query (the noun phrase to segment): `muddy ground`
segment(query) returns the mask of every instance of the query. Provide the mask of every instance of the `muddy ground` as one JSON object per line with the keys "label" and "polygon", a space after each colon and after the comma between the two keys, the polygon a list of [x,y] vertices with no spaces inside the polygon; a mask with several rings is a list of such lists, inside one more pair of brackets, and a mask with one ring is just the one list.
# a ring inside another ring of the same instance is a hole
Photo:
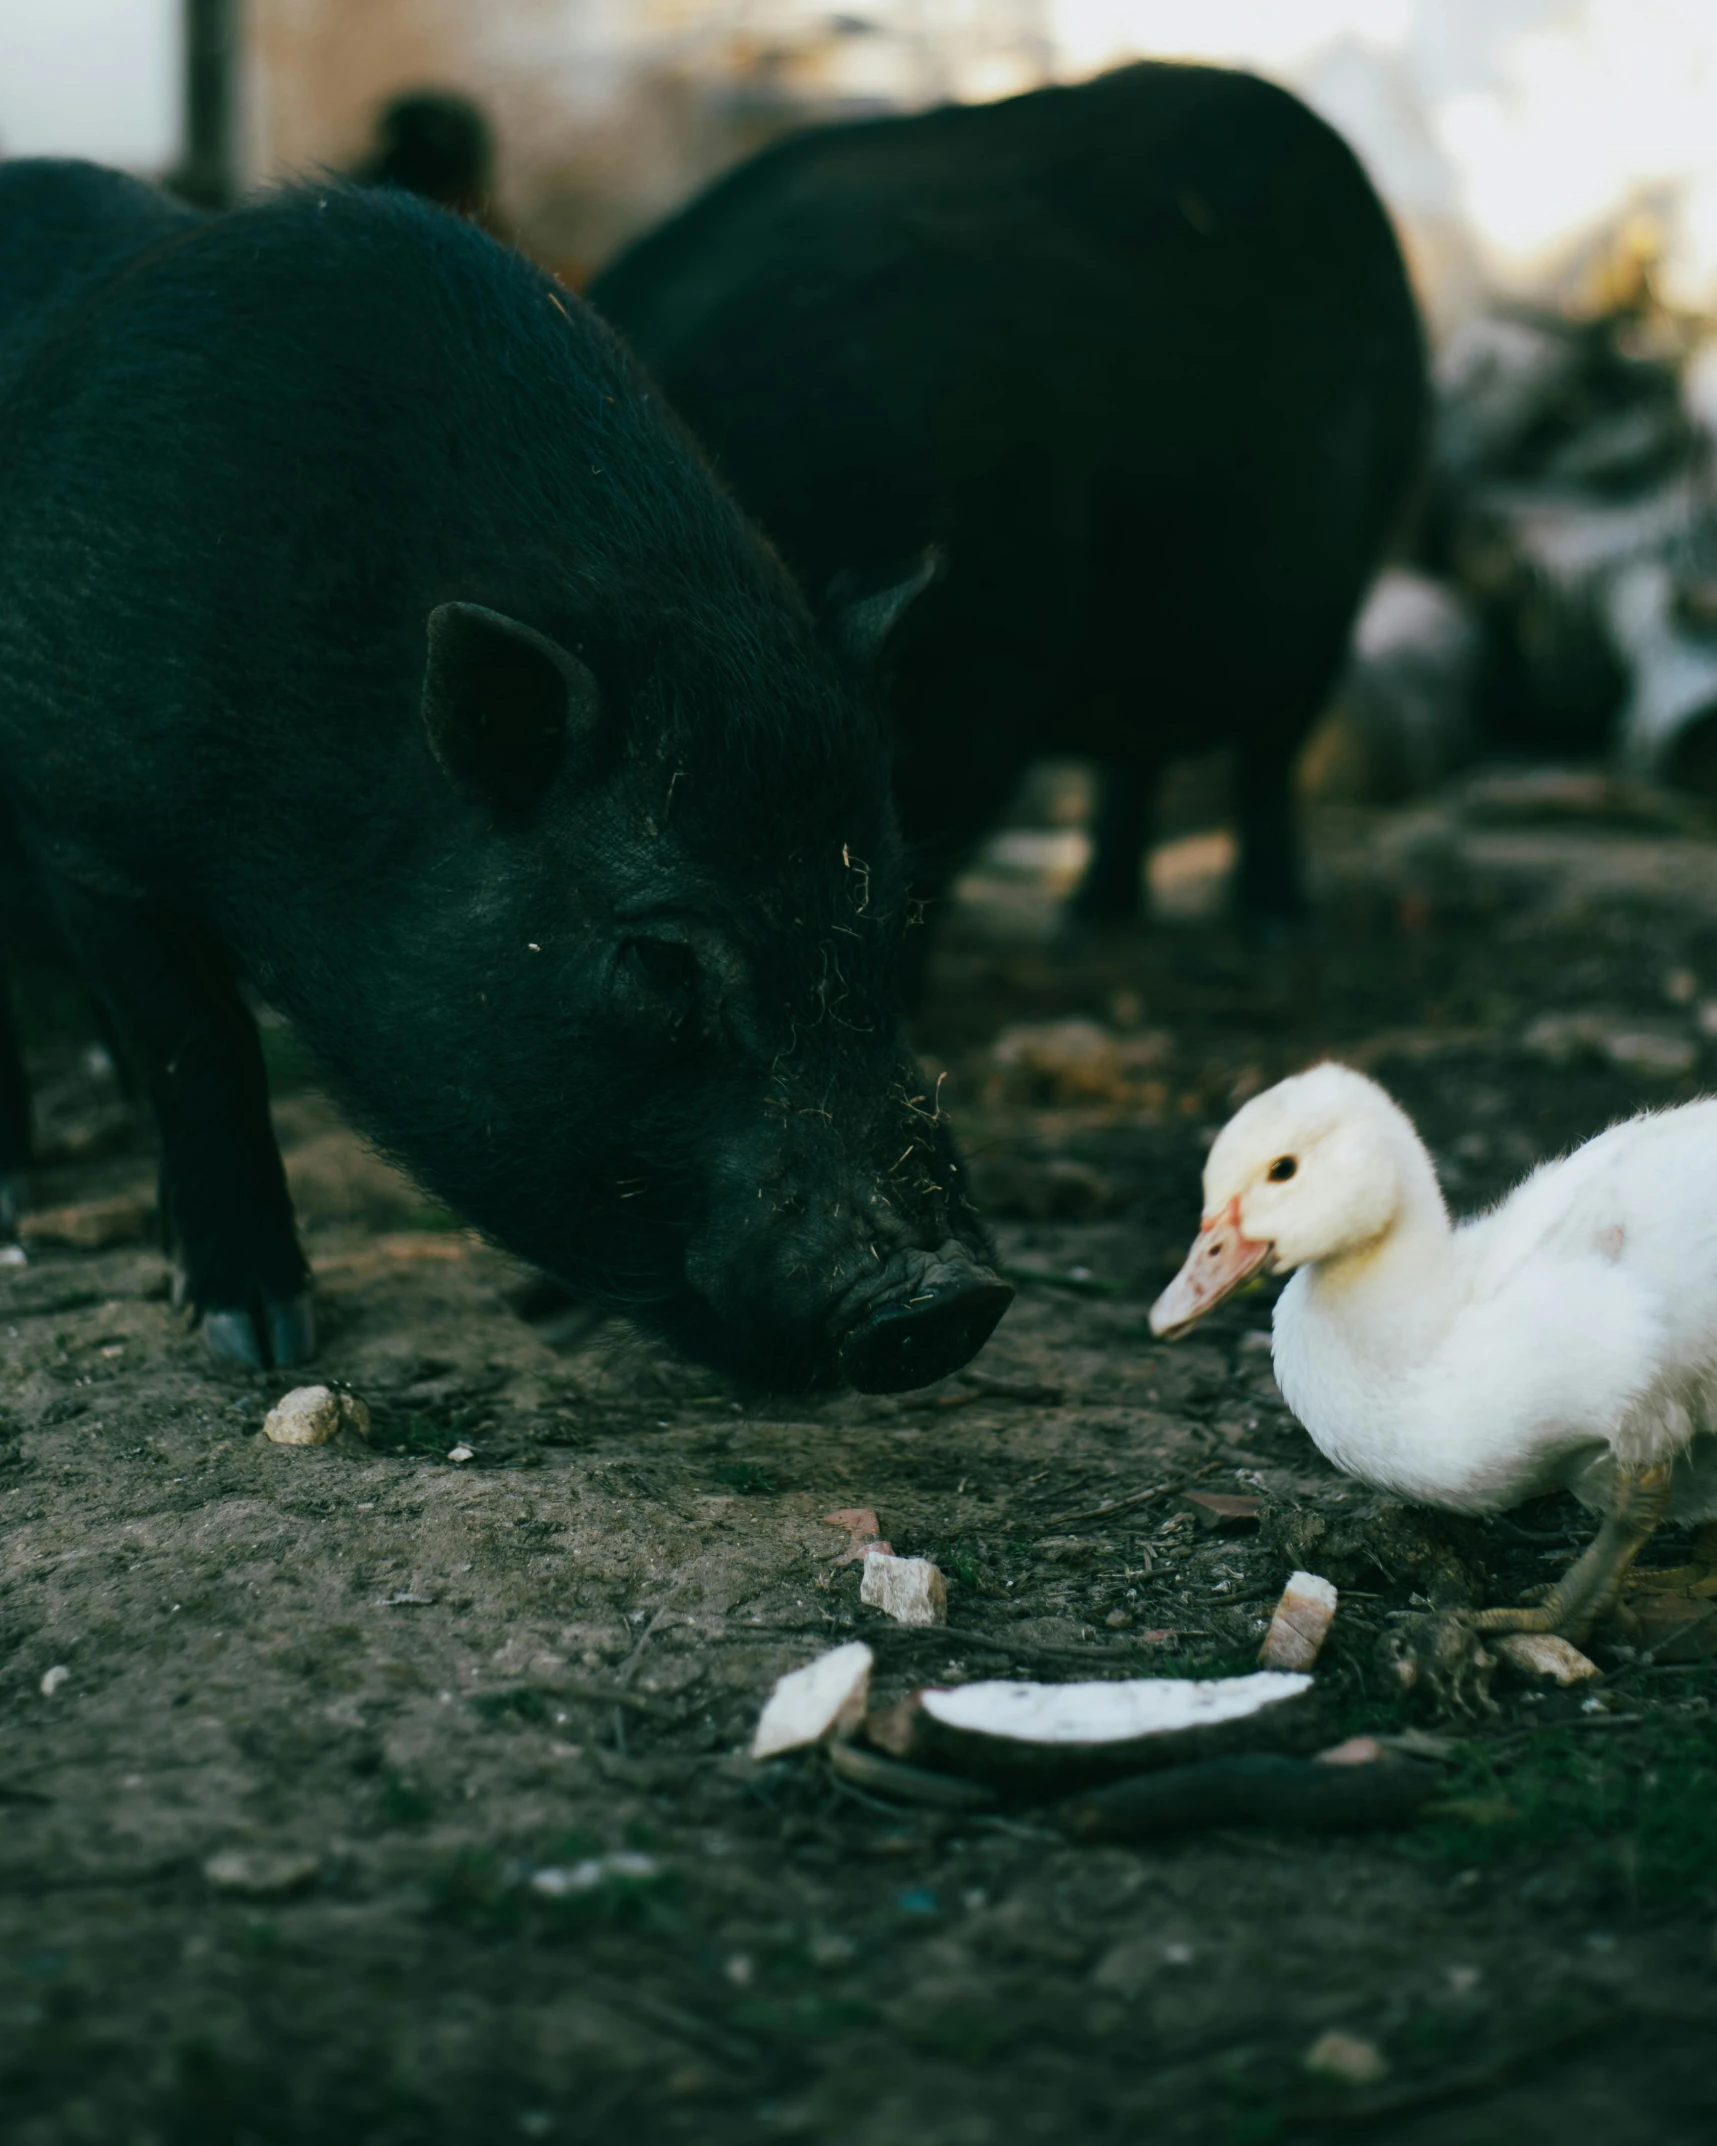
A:
{"label": "muddy ground", "polygon": [[[1255,1529],[1206,1530],[1185,1490],[1316,1501],[1332,1478],[1273,1390],[1261,1288],[1176,1350],[1152,1343],[1144,1313],[1194,1225],[1202,1149],[1237,1097],[1325,1050],[1373,1069],[1419,1117],[1461,1208],[1618,1114],[1717,1086],[1717,844],[1652,801],[1490,781],[1434,809],[1321,824],[1319,953],[1249,962],[1212,911],[1224,843],[1193,833],[1157,856],[1160,927],[1068,956],[1046,938],[1075,841],[1051,827],[1006,836],[944,936],[923,1042],[995,1206],[1019,1301],[971,1372],[903,1399],[834,1398],[761,1410],[615,1330],[533,1302],[527,1279],[357,1149],[281,1032],[271,1032],[280,1118],[326,1321],[321,1374],[349,1382],[375,1411],[371,1447],[288,1450],[258,1439],[263,1412],[293,1380],[218,1367],[169,1306],[164,1261],[144,1244],[39,1251],[0,1280],[0,2131],[15,2146],[274,2146],[274,2142],[735,2141],[1399,2140],[1417,2146],[1689,2146],[1717,2135],[1717,1666],[1696,1647],[1608,1646],[1597,1696],[1502,1690],[1495,1722],[1448,1735],[1439,1803],[1405,1832],[1333,1841],[1233,1830],[1147,1850],[1072,1847],[1033,1809],[969,1818],[888,1806],[797,1758],[758,1768],[739,1755],[772,1678],[851,1634],[877,1646],[883,1698],[922,1680],[1245,1668],[1286,1565]],[[50,1205],[150,1192],[150,1156],[73,993],[30,979]],[[1348,1586],[1323,1676],[1333,1733],[1412,1726],[1374,1655],[1412,1580],[1377,1568]],[[826,1512],[872,1506],[897,1551],[937,1557],[951,1583],[945,1632],[879,1626]],[[1584,1539],[1577,1507],[1550,1501],[1486,1531],[1487,1589],[1507,1601]],[[997,1032],[1075,1014],[1104,1027],[1084,1058],[1034,1070]],[[1344,2083],[1306,2069],[1306,2051],[1333,2029],[1372,2045],[1371,2076]]]}

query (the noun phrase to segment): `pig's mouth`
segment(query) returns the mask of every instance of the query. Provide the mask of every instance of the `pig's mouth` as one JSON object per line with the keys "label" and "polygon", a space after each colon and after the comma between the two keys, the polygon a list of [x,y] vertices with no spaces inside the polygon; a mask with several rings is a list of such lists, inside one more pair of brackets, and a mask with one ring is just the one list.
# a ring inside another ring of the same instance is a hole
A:
{"label": "pig's mouth", "polygon": [[964,1367],[985,1345],[1015,1294],[990,1268],[976,1264],[963,1246],[951,1240],[933,1253],[921,1250],[897,1253],[880,1275],[843,1300],[836,1323],[838,1375],[861,1393],[892,1393],[926,1386]]}

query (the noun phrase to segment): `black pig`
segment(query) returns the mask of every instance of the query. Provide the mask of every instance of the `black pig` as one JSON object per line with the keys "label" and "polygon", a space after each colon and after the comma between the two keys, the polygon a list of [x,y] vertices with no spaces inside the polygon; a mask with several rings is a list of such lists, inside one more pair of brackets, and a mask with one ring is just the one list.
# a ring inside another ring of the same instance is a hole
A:
{"label": "black pig", "polygon": [[1076,904],[1089,917],[1134,913],[1152,790],[1169,755],[1235,743],[1242,906],[1258,924],[1292,923],[1304,908],[1289,786],[1293,758],[1341,663],[1352,619],[1416,460],[1425,393],[1420,331],[1396,241],[1362,169],[1341,140],[1291,95],[1239,72],[1149,64],[1001,103],[817,130],[764,151],[625,253],[591,285],[591,300],[621,329],[813,592],[937,545],[948,571],[905,623],[894,686],[898,794],[924,894],[939,894],[1004,808],[1028,760],[1043,752],[1091,755],[1108,771],[1093,862]]}
{"label": "black pig", "polygon": [[[165,1202],[189,1294],[218,1350],[247,1361],[295,1362],[312,1347],[305,1281],[241,980],[290,1015],[373,1140],[498,1241],[709,1362],[778,1388],[843,1378],[872,1391],[919,1385],[968,1361],[1006,1307],[946,1129],[891,1010],[906,896],[882,740],[857,675],[886,603],[813,622],[791,582],[594,315],[478,231],[402,195],[311,187],[204,220],[86,166],[0,167],[0,789],[13,846],[140,1068],[161,1130]],[[12,1109],[0,1171],[21,1161],[22,1118]]]}

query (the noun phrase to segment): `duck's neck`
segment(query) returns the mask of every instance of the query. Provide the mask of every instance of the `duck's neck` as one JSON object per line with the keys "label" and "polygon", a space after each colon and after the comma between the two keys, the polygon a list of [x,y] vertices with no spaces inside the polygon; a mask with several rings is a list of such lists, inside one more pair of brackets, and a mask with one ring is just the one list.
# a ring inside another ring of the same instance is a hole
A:
{"label": "duck's neck", "polygon": [[1400,1369],[1429,1357],[1446,1335],[1460,1298],[1457,1254],[1448,1214],[1428,1155],[1420,1150],[1403,1174],[1403,1196],[1390,1228],[1367,1245],[1315,1265],[1308,1278],[1308,1310],[1340,1327],[1346,1347],[1381,1368]]}

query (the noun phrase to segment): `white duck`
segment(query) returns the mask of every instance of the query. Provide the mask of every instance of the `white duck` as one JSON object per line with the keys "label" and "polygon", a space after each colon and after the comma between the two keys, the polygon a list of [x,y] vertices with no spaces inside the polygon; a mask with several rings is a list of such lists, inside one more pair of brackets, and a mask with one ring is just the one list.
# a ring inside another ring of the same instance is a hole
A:
{"label": "white duck", "polygon": [[[1178,1335],[1257,1271],[1294,1273],[1274,1312],[1273,1361],[1281,1392],[1323,1453],[1346,1473],[1417,1502],[1485,1514],[1563,1486],[1606,1516],[1597,1539],[1538,1607],[1483,1611],[1467,1620],[1473,1630],[1554,1631],[1576,1640],[1614,1603],[1633,1560],[1663,1517],[1710,1523],[1717,1514],[1717,1099],[1631,1119],[1533,1174],[1493,1211],[1452,1227],[1430,1157],[1407,1116],[1376,1083],[1349,1068],[1324,1063],[1250,1100],[1218,1136],[1204,1169],[1204,1221],[1186,1263],[1150,1313],[1157,1334]],[[1717,1564],[1717,1525],[1700,1532],[1701,1560]],[[1716,1593],[1696,1569],[1660,1578]]]}

